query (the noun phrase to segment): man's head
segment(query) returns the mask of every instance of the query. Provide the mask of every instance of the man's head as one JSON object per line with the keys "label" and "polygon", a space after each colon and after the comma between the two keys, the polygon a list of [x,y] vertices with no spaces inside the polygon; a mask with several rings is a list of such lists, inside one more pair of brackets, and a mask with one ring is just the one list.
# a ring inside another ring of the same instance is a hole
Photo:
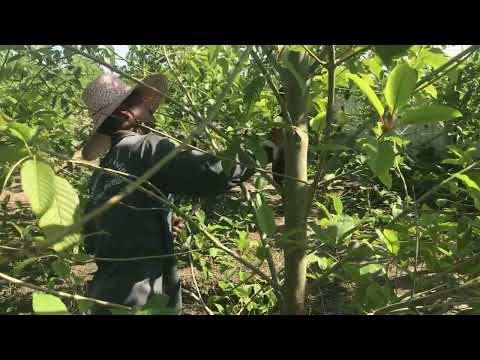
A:
{"label": "man's head", "polygon": [[89,109],[94,123],[94,132],[87,141],[82,151],[82,157],[86,160],[93,160],[109,149],[111,141],[110,137],[115,131],[132,129],[139,121],[153,127],[154,121],[153,114],[164,100],[167,90],[167,81],[165,77],[159,74],[152,74],[145,78],[142,83],[133,88],[129,87],[117,77],[111,74],[104,74],[91,83],[84,92],[83,98]]}
{"label": "man's head", "polygon": [[138,122],[142,122],[149,126],[154,125],[154,119],[150,105],[145,100],[142,94],[138,90],[134,90],[119,106],[112,114],[111,116],[106,119],[98,129],[97,132],[106,135],[111,135],[119,130],[130,130],[135,127]]}

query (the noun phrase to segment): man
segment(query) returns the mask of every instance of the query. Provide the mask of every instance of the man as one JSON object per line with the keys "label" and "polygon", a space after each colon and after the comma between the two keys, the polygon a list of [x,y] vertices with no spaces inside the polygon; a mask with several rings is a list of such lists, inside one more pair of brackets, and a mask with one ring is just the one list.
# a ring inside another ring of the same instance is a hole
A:
{"label": "man", "polygon": [[[153,123],[153,114],[164,100],[164,96],[142,84],[131,89],[114,75],[106,74],[101,76],[88,86],[83,97],[94,121],[94,131],[82,151],[83,158],[90,161],[104,154],[100,166],[138,176],[142,174],[176,147],[168,139],[152,134],[141,135],[132,131],[138,122]],[[171,210],[138,190],[113,208],[87,224],[85,234],[98,234],[85,237],[86,251],[100,258],[128,258],[170,254],[174,252]],[[98,269],[89,285],[88,296],[94,298],[139,308],[144,306],[153,294],[163,294],[169,297],[168,306],[180,311],[181,307],[181,289],[176,267],[176,260],[173,256],[168,258],[131,261],[97,261]],[[169,197],[173,194],[201,196],[209,196],[219,194],[249,178],[254,171],[238,165],[233,168],[230,176],[225,175],[220,161],[213,156],[193,151],[183,151],[165,165],[150,181]],[[90,185],[91,201],[85,211],[89,212],[123,190],[127,183],[120,178],[97,170],[93,176]],[[157,89],[164,95],[167,90],[167,82],[163,76],[156,74],[146,78],[143,82]],[[91,314],[110,314],[105,308],[93,307]]]}

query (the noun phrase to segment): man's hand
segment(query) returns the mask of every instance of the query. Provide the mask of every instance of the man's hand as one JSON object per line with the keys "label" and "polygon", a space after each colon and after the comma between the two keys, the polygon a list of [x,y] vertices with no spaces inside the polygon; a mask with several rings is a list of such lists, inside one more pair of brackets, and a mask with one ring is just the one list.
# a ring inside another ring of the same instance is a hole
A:
{"label": "man's hand", "polygon": [[183,219],[179,217],[173,217],[172,222],[172,232],[174,240],[176,240],[180,233],[185,230],[185,225]]}

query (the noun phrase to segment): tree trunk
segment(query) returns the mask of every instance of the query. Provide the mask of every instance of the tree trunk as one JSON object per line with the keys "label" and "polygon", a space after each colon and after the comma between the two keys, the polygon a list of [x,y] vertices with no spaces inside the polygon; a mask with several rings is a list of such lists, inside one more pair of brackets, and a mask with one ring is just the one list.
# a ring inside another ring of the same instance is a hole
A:
{"label": "tree trunk", "polygon": [[[287,180],[285,190],[285,222],[289,243],[284,252],[285,266],[285,303],[284,314],[304,314],[306,277],[306,262],[305,258],[306,238],[306,214],[305,209],[308,191],[307,184],[297,181]],[[307,180],[307,161],[308,139],[306,124],[295,128],[295,131],[286,131],[286,175],[305,181]]]}
{"label": "tree trunk", "polygon": [[285,185],[284,200],[286,233],[288,237],[284,253],[285,264],[284,305],[283,314],[304,314],[305,302],[306,274],[306,210],[308,193],[307,174],[308,131],[306,114],[309,94],[307,78],[310,66],[308,59],[305,55],[297,52],[286,54],[290,67],[281,69],[280,73],[285,92],[285,101],[283,108],[289,112],[283,116],[289,126],[285,131],[285,174],[298,180],[286,180]]}

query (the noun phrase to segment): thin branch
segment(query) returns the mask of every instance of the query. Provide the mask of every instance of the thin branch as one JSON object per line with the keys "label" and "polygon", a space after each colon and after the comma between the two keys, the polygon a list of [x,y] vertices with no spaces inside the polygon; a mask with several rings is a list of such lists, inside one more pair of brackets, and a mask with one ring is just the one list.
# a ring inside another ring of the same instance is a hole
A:
{"label": "thin branch", "polygon": [[372,45],[369,45],[369,46],[359,49],[351,54],[339,60],[335,63],[336,68],[337,67],[354,57],[372,48]]}
{"label": "thin branch", "polygon": [[156,255],[139,257],[119,258],[97,257],[92,257],[92,260],[96,261],[117,262],[127,262],[140,261],[152,259],[159,259],[175,257],[196,252],[204,251],[209,249],[196,249],[192,250],[181,252],[162,255]]}
{"label": "thin branch", "polygon": [[[465,50],[460,53],[452,58],[447,62],[441,66],[431,73],[425,76],[418,82],[414,91],[419,91],[445,75],[445,74],[439,76],[440,72],[441,73],[451,65],[459,62],[463,61],[480,48],[480,45],[472,45]],[[448,69],[449,72],[452,69]],[[421,86],[425,84],[425,86]]]}
{"label": "thin branch", "polygon": [[60,291],[52,290],[42,286],[38,286],[15,278],[3,273],[0,273],[0,277],[14,284],[25,287],[35,290],[55,295],[60,297],[67,298],[75,300],[86,301],[93,303],[100,306],[114,308],[129,310],[133,310],[132,308],[124,305],[109,302],[92,298],[67,293]]}
{"label": "thin branch", "polygon": [[302,46],[309,55],[315,60],[323,67],[326,68],[327,63],[318,58],[319,57],[309,49],[308,48],[307,46],[303,45]]}
{"label": "thin branch", "polygon": [[194,299],[199,302],[203,304],[202,305],[209,315],[215,315],[213,311],[206,305],[203,302],[196,294],[184,288],[182,288],[182,292],[183,292],[189,295]]}
{"label": "thin branch", "polygon": [[393,310],[401,308],[407,305],[410,307],[423,302],[431,300],[435,300],[462,290],[468,289],[473,287],[477,287],[480,283],[480,277],[477,277],[457,287],[437,292],[433,294],[424,296],[418,296],[414,298],[408,300],[385,306],[372,312],[371,315],[375,315],[386,314]]}
{"label": "thin branch", "polygon": [[12,49],[8,49],[6,54],[5,57],[4,61],[1,68],[0,69],[0,73],[3,72],[4,69],[9,58],[9,57],[11,50]]}
{"label": "thin branch", "polygon": [[213,311],[207,306],[203,299],[201,295],[201,293],[196,280],[195,273],[193,265],[192,257],[190,255],[189,257],[190,261],[190,265],[192,277],[193,282],[198,295],[198,299],[201,303],[204,308],[208,313],[210,315],[214,315]]}
{"label": "thin branch", "polygon": [[164,55],[168,65],[169,66],[177,81],[182,90],[187,97],[190,102],[190,106],[191,106],[193,110],[197,112],[198,117],[202,117],[196,106],[188,90],[186,89],[181,80],[175,69],[169,59],[165,45],[163,45],[163,47]]}
{"label": "thin branch", "polygon": [[185,144],[187,148],[201,152],[215,157],[221,160],[230,161],[238,165],[244,166],[248,168],[254,169],[264,174],[269,174],[282,176],[286,178],[291,180],[308,184],[308,182],[302,180],[297,178],[286,175],[276,172],[268,170],[243,162],[239,161],[220,155],[212,153],[192,145],[188,144],[183,141],[176,138],[164,132],[154,129],[142,124],[139,124],[138,127],[145,129],[157,134],[170,138],[170,139],[182,144]]}
{"label": "thin branch", "polygon": [[[333,118],[334,111],[335,89],[335,72],[336,68],[335,61],[335,45],[330,45],[327,47],[328,61],[327,67],[328,71],[328,93],[326,117],[326,134],[325,138],[328,138],[328,129],[330,129]],[[306,208],[307,214],[310,212],[318,185],[321,177],[326,160],[326,155],[324,151],[320,156],[317,163],[314,179],[309,189],[310,193],[307,206]]]}
{"label": "thin branch", "polygon": [[273,82],[271,77],[268,71],[263,64],[261,60],[256,52],[252,50],[252,55],[263,74],[264,74],[265,78],[278,102],[289,123],[293,126],[293,122],[285,101],[280,95],[276,87]]}

